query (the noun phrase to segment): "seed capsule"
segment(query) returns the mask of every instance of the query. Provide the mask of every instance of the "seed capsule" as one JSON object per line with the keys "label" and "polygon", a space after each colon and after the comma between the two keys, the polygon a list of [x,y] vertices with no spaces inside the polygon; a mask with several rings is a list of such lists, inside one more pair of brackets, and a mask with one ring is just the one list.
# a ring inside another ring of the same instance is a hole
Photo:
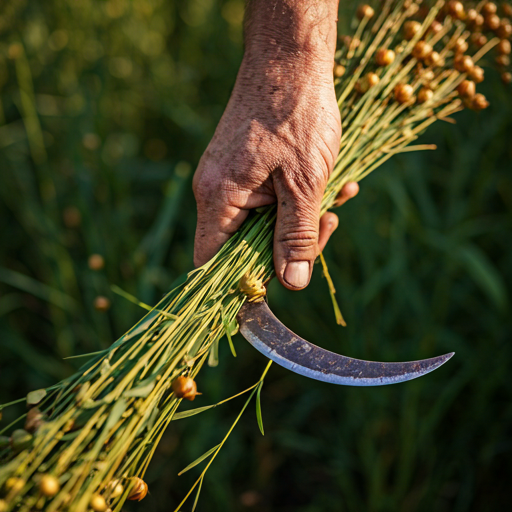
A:
{"label": "seed capsule", "polygon": [[362,80],[358,81],[356,84],[356,88],[357,92],[364,94],[372,87],[378,84],[380,80],[377,74],[373,73],[374,72],[369,72],[364,76]]}
{"label": "seed capsule", "polygon": [[16,477],[11,477],[6,480],[6,481],[4,485],[7,492],[12,492],[17,493],[22,490],[25,485],[25,481],[23,479]]}
{"label": "seed capsule", "polygon": [[172,390],[177,398],[182,398],[191,401],[193,401],[198,393],[196,383],[191,377],[179,376],[175,380],[172,384]]}
{"label": "seed capsule", "polygon": [[503,39],[507,39],[511,37],[512,35],[512,25],[508,20],[504,19],[502,19],[500,25],[496,31],[496,33],[499,37]]}
{"label": "seed capsule", "polygon": [[471,8],[473,9],[469,9],[466,15],[466,18],[467,22],[474,22],[478,15],[478,13],[475,9]]}
{"label": "seed capsule", "polygon": [[434,20],[428,30],[433,33],[436,34],[440,32],[443,28],[443,24],[436,20]]}
{"label": "seed capsule", "polygon": [[44,496],[51,497],[55,496],[60,490],[60,485],[58,479],[54,476],[46,474],[42,476],[41,480],[39,483],[39,488],[41,492]]}
{"label": "seed capsule", "polygon": [[97,296],[95,299],[93,304],[95,309],[100,312],[105,312],[109,310],[111,305],[110,301],[107,297],[101,296]]}
{"label": "seed capsule", "polygon": [[41,412],[37,407],[33,407],[28,411],[24,427],[27,432],[33,433],[44,423],[43,416]]}
{"label": "seed capsule", "polygon": [[482,13],[485,15],[495,14],[497,12],[497,8],[496,4],[492,2],[488,2],[482,6]]}
{"label": "seed capsule", "polygon": [[7,502],[4,500],[0,499],[0,512],[6,512],[7,510]]}
{"label": "seed capsule", "polygon": [[33,437],[30,433],[23,429],[18,429],[12,432],[11,439],[11,446],[14,452],[18,453],[30,447],[33,441]]}
{"label": "seed capsule", "polygon": [[512,5],[509,4],[505,2],[501,4],[501,8],[504,15],[510,17],[512,17]]}
{"label": "seed capsule", "polygon": [[410,40],[414,38],[420,31],[421,29],[421,25],[419,22],[415,21],[409,21],[405,22],[403,27],[404,35],[405,39]]}
{"label": "seed capsule", "polygon": [[434,51],[432,51],[429,56],[425,59],[425,64],[429,66],[435,67],[436,66],[443,66],[444,64],[444,60],[438,52]]}
{"label": "seed capsule", "polygon": [[103,256],[99,254],[91,254],[88,259],[88,265],[91,270],[98,271],[104,268],[105,262]]}
{"label": "seed capsule", "polygon": [[511,43],[506,39],[502,39],[498,44],[496,48],[498,53],[502,55],[507,55],[511,53]]}
{"label": "seed capsule", "polygon": [[431,100],[434,95],[433,91],[430,88],[424,87],[419,90],[417,98],[418,102],[418,103],[422,104],[427,102]]}
{"label": "seed capsule", "polygon": [[108,507],[106,502],[104,498],[99,494],[95,494],[91,497],[90,504],[89,502],[91,509],[95,512],[106,512],[106,511]]}
{"label": "seed capsule", "polygon": [[484,78],[484,69],[479,66],[474,66],[469,72],[468,74],[471,79],[477,84],[483,82]]}
{"label": "seed capsule", "polygon": [[457,91],[459,95],[463,98],[471,98],[475,95],[476,91],[476,86],[474,82],[470,80],[465,80],[457,87]]}
{"label": "seed capsule", "polygon": [[390,49],[382,48],[378,50],[377,51],[375,55],[375,60],[378,66],[387,66],[393,63],[395,59],[395,52]]}
{"label": "seed capsule", "polygon": [[454,63],[454,65],[455,69],[463,73],[468,73],[474,66],[474,64],[472,58],[466,55],[459,55],[455,58]]}
{"label": "seed capsule", "polygon": [[423,60],[429,57],[432,52],[432,46],[424,41],[418,41],[414,47],[412,53],[415,58],[419,60]]}
{"label": "seed capsule", "polygon": [[148,492],[148,485],[140,478],[135,478],[135,483],[130,492],[128,496],[128,500],[140,501],[145,498]]}
{"label": "seed capsule", "polygon": [[336,64],[334,67],[334,77],[338,78],[342,77],[345,73],[346,70],[345,66],[344,66],[340,64]]}
{"label": "seed capsule", "polygon": [[499,67],[508,67],[510,64],[510,59],[508,55],[498,55],[495,60]]}
{"label": "seed capsule", "polygon": [[508,84],[512,83],[512,74],[509,72],[505,72],[501,74],[501,78],[503,82],[503,83]]}
{"label": "seed capsule", "polygon": [[373,17],[375,13],[374,9],[369,5],[365,4],[358,6],[357,13],[357,18],[361,20],[365,18],[369,19]]}
{"label": "seed capsule", "polygon": [[500,26],[500,19],[496,14],[492,14],[485,17],[484,20],[486,27],[491,30],[497,30]]}
{"label": "seed capsule", "polygon": [[414,91],[412,86],[408,84],[404,84],[400,83],[395,87],[394,92],[395,99],[402,104],[407,102],[411,100],[413,96]]}
{"label": "seed capsule", "polygon": [[464,15],[464,7],[462,3],[462,2],[456,0],[452,0],[448,2],[447,7],[449,14],[454,18],[459,19],[463,19]]}
{"label": "seed capsule", "polygon": [[342,36],[341,39],[342,44],[348,48],[349,47],[353,48],[354,49],[358,48],[361,43],[361,41],[357,38],[353,38],[350,36]]}
{"label": "seed capsule", "polygon": [[460,37],[455,41],[453,48],[455,53],[463,53],[467,51],[469,46],[467,42],[464,38]]}
{"label": "seed capsule", "polygon": [[488,107],[489,103],[484,95],[479,93],[475,95],[471,101],[470,106],[471,109],[479,111],[484,109]]}
{"label": "seed capsule", "polygon": [[111,491],[109,495],[109,499],[113,499],[118,497],[122,495],[124,491],[124,487],[123,486],[119,480],[115,480],[110,483],[109,487]]}

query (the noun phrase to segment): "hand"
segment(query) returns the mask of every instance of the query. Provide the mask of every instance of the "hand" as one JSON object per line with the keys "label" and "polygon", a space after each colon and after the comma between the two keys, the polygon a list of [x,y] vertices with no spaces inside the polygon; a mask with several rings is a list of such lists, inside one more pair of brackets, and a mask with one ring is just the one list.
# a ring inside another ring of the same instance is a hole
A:
{"label": "hand", "polygon": [[[238,229],[247,216],[249,210],[277,202],[278,208],[274,245],[274,263],[277,276],[283,285],[290,289],[303,289],[309,282],[314,261],[337,226],[337,216],[330,212],[319,219],[321,200],[338,152],[341,133],[340,115],[336,100],[332,78],[333,48],[323,54],[316,51],[285,51],[271,44],[258,47],[250,46],[246,51],[231,98],[213,137],[200,162],[194,177],[193,187],[198,210],[194,260],[197,266],[209,260]],[[348,183],[340,193],[339,204],[358,193],[357,183]]]}

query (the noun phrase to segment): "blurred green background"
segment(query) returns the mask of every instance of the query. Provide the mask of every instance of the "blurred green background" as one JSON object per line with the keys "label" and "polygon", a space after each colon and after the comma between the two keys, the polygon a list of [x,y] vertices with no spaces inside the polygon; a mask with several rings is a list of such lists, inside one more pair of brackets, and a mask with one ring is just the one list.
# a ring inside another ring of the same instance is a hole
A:
{"label": "blurred green background", "polygon": [[[360,195],[340,210],[340,227],[325,253],[348,327],[336,327],[326,284],[318,267],[308,290],[292,294],[273,282],[269,298],[280,319],[306,338],[347,355],[382,360],[410,360],[455,351],[457,356],[435,374],[403,385],[370,389],[332,387],[296,376],[273,365],[262,394],[265,437],[260,436],[252,406],[207,474],[198,511],[324,512],[350,511],[501,511],[507,507],[512,469],[512,362],[510,293],[512,280],[512,95],[491,69],[480,89],[492,101],[488,111],[458,113],[456,126],[438,122],[421,140],[439,145],[436,152],[398,156],[363,182]],[[67,377],[80,364],[63,358],[108,346],[142,316],[143,311],[109,291],[114,283],[152,305],[178,275],[191,269],[195,210],[191,187],[191,175],[223,112],[242,56],[243,0],[3,0],[0,13],[0,404]],[[171,425],[147,474],[151,495],[139,504],[128,503],[126,510],[150,512],[173,510],[198,476],[198,468],[178,478],[179,470],[220,441],[244,402],[234,401],[220,408]],[[236,361],[223,344],[220,367],[203,369],[197,382],[203,394],[193,404],[198,406],[213,403],[255,383],[266,361],[238,336]],[[93,252],[105,256],[105,269],[93,272],[86,262]],[[113,304],[108,312],[97,311],[92,304],[98,295],[108,296]],[[4,425],[23,409],[4,410]],[[342,4],[341,24],[354,4]]]}

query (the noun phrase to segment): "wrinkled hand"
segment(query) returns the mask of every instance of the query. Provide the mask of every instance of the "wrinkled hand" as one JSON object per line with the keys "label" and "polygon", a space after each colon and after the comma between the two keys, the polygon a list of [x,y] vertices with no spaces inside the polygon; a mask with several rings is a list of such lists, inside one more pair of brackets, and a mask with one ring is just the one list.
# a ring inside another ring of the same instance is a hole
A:
{"label": "wrinkled hand", "polygon": [[[308,284],[312,270],[312,264],[337,226],[338,220],[334,213],[326,213],[319,222],[321,200],[338,152],[341,133],[340,115],[336,100],[331,74],[327,76],[299,67],[292,62],[273,67],[270,72],[259,73],[257,68],[244,61],[226,110],[209,145],[200,161],[193,184],[198,210],[198,219],[195,243],[195,264],[200,265],[209,260],[238,229],[247,216],[249,210],[277,202],[278,210],[274,244],[274,262],[277,275],[282,284],[291,289],[302,289]],[[349,183],[342,190],[338,204],[357,194],[357,183]]]}

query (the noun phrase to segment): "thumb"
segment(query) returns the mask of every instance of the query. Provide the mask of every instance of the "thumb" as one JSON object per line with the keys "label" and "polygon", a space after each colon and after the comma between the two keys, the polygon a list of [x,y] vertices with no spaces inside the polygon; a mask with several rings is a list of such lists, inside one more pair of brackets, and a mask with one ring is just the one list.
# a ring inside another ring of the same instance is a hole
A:
{"label": "thumb", "polygon": [[282,175],[274,180],[274,188],[276,193],[278,206],[277,219],[274,240],[274,263],[277,276],[281,283],[288,289],[295,290],[305,288],[309,283],[314,262],[319,253],[318,244],[320,208],[324,185],[320,180],[316,183],[302,176],[293,178],[283,179]]}

